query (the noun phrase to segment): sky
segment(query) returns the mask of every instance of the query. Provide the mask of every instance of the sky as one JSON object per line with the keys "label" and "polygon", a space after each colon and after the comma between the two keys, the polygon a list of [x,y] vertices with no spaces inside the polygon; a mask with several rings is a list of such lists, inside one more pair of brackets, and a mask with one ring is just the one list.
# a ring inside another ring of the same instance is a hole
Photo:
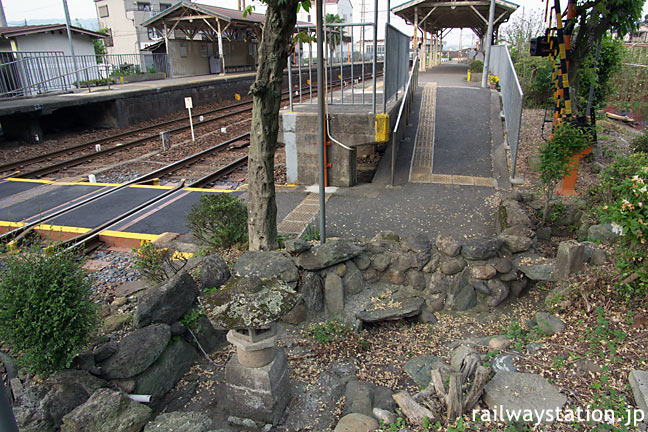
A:
{"label": "sky", "polygon": [[[62,0],[2,0],[7,21],[19,21],[37,19],[63,19],[64,15]],[[96,12],[93,0],[67,0],[72,21],[76,19],[96,18]],[[545,2],[538,0],[511,0],[521,6],[514,14],[528,13],[532,9],[544,9]],[[200,3],[232,8],[237,8],[237,0],[199,0]],[[470,30],[466,29],[461,33],[463,47],[473,46],[477,39]],[[379,0],[379,28],[383,28],[386,16],[387,0]],[[399,18],[392,15],[391,23],[408,34],[412,34],[412,27],[407,25]],[[445,40],[446,45],[455,46],[459,45],[459,30],[453,30]],[[351,0],[354,7],[354,22],[360,22],[360,0]],[[367,15],[373,16],[374,0],[365,0]],[[256,6],[256,11],[261,12],[263,8],[259,0],[247,0],[250,5],[250,1]],[[403,3],[407,0],[391,0],[391,8]],[[644,14],[648,14],[648,1],[644,8]],[[561,0],[565,5],[567,0]]]}

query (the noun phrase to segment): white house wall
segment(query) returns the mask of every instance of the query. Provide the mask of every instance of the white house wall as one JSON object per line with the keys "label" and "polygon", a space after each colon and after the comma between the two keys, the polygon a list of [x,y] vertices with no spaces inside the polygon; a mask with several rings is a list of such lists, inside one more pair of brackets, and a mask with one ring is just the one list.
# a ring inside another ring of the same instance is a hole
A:
{"label": "white house wall", "polygon": [[[65,55],[71,55],[70,47],[66,31],[58,31],[51,33],[42,33],[20,36],[15,38],[18,51],[63,51]],[[89,36],[81,35],[72,33],[72,37],[75,53],[77,55],[94,55],[94,48],[92,40]]]}

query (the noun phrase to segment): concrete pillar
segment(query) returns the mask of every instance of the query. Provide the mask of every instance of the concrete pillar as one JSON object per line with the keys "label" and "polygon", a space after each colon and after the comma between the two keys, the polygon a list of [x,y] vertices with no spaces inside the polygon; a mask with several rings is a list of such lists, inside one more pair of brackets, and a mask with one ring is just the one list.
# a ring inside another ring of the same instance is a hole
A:
{"label": "concrete pillar", "polygon": [[427,32],[423,31],[423,41],[422,48],[421,53],[422,51],[422,58],[420,58],[420,71],[426,71],[427,55]]}
{"label": "concrete pillar", "polygon": [[225,75],[225,61],[223,49],[222,35],[222,31],[221,27],[220,20],[217,19],[218,39],[218,45],[221,63],[222,68],[221,73],[221,74]]}

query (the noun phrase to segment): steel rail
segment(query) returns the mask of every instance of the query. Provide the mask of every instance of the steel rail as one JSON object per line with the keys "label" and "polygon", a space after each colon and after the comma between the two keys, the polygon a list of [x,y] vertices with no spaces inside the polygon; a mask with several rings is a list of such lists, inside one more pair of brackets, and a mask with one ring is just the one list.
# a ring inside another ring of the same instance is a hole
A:
{"label": "steel rail", "polygon": [[186,187],[199,188],[205,185],[212,183],[219,178],[224,176],[234,171],[241,166],[248,162],[248,156],[246,155],[211,173],[195,181]]}

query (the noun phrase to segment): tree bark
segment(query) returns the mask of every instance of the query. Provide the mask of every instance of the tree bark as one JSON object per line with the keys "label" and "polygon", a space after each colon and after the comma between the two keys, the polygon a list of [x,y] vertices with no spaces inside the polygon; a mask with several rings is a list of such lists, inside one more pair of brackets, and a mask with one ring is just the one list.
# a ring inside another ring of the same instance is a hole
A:
{"label": "tree bark", "polygon": [[291,48],[292,36],[296,22],[297,7],[300,0],[266,0],[267,7],[258,56],[259,63],[255,80],[249,92],[253,95],[253,107],[248,164],[248,229],[250,250],[269,250],[277,248],[276,200],[274,181],[274,156],[276,149],[279,124],[278,114],[280,109],[283,74]]}

